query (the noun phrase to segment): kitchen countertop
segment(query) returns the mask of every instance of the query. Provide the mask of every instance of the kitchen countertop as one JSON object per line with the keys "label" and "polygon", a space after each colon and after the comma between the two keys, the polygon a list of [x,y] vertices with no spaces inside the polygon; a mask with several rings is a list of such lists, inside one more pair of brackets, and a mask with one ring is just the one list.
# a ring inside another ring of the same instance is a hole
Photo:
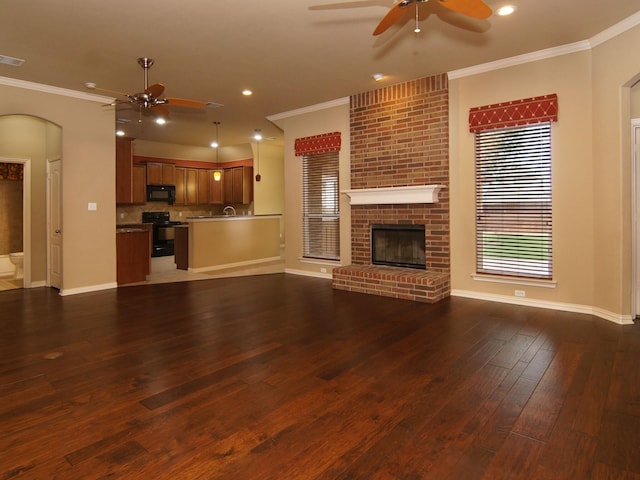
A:
{"label": "kitchen countertop", "polygon": [[150,230],[143,228],[122,227],[116,228],[116,234],[135,233],[146,233]]}
{"label": "kitchen countertop", "polygon": [[187,221],[191,222],[214,221],[239,220],[264,219],[262,218],[279,218],[283,216],[279,214],[266,214],[264,215],[243,215],[227,216],[223,215],[205,216],[195,216],[187,217]]}

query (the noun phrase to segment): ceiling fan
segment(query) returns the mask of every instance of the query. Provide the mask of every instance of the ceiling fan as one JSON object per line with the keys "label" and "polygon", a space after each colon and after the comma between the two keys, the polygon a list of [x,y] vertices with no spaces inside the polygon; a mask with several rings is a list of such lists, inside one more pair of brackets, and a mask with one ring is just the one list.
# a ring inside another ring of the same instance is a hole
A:
{"label": "ceiling fan", "polygon": [[[492,15],[492,10],[481,0],[437,0],[439,4],[457,13],[479,19],[485,19]],[[415,4],[416,21],[417,23],[418,5],[430,0],[401,0],[393,5],[377,26],[373,33],[374,37],[384,32],[404,17],[406,13],[410,11],[409,6]],[[416,28],[417,32],[420,29]]]}
{"label": "ceiling fan", "polygon": [[95,83],[89,82],[84,85],[88,88],[102,91],[102,92],[114,94],[120,97],[125,97],[129,100],[116,100],[116,103],[127,103],[137,107],[142,112],[146,110],[154,112],[164,117],[169,116],[169,109],[165,106],[176,106],[194,108],[203,108],[207,105],[203,102],[186,99],[161,97],[166,87],[159,83],[148,85],[148,70],[154,63],[153,59],[144,57],[137,59],[138,64],[144,69],[144,80],[143,89],[140,93],[129,94],[101,88],[97,87]]}

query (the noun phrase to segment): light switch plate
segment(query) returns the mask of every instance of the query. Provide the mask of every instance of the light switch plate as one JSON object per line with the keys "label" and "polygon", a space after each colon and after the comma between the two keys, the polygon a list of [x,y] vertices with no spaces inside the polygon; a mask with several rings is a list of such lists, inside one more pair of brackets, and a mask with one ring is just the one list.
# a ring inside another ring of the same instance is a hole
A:
{"label": "light switch plate", "polygon": [[97,203],[91,202],[89,202],[88,205],[88,210],[91,211],[96,211],[97,209]]}

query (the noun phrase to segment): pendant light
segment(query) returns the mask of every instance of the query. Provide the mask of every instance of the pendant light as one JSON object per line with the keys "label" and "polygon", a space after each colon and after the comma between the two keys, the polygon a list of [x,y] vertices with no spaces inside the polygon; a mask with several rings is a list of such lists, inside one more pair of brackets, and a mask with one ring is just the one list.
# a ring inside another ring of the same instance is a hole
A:
{"label": "pendant light", "polygon": [[256,168],[257,174],[256,172],[255,178],[256,182],[260,182],[261,180],[261,176],[259,172],[259,152],[260,140],[262,139],[261,130],[259,129],[255,129],[254,132],[254,138],[256,141]]}
{"label": "pendant light", "polygon": [[[213,123],[216,127],[216,136],[215,141],[211,143],[211,147],[216,148],[216,167],[220,166],[219,165],[219,129],[220,121],[214,121]],[[213,179],[217,182],[221,181],[221,171],[215,170],[213,173]]]}

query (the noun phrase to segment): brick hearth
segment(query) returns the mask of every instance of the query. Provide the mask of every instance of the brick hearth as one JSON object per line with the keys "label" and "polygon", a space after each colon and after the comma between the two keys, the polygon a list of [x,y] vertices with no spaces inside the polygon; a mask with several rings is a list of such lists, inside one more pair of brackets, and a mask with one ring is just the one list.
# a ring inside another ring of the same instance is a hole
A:
{"label": "brick hearth", "polygon": [[[407,82],[352,96],[350,113],[351,129],[351,189],[390,187],[436,184],[448,186],[448,89],[447,76],[443,74]],[[434,302],[450,295],[449,226],[449,196],[446,188],[440,192],[438,203],[367,205],[355,205],[351,207],[352,264],[333,269],[333,288],[418,301]],[[425,224],[426,270],[370,265],[370,226],[375,223],[402,224]]]}

